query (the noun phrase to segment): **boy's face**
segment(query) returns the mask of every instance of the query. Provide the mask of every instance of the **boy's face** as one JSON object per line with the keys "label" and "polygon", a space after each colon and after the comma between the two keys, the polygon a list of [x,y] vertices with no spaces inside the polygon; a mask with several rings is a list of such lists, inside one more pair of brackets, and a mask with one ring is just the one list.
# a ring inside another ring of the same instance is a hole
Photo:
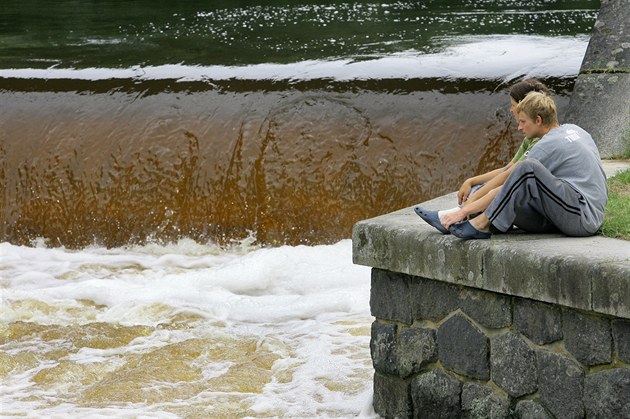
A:
{"label": "boy's face", "polygon": [[542,120],[541,116],[536,116],[536,120],[532,120],[530,117],[523,112],[519,112],[517,117],[518,121],[518,130],[522,132],[526,138],[530,138],[541,137],[541,132],[543,131]]}

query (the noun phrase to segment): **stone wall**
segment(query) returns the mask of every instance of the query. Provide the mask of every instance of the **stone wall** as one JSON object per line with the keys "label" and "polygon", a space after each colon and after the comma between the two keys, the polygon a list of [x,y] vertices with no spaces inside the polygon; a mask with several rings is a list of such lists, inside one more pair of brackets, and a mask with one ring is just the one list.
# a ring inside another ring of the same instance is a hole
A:
{"label": "stone wall", "polygon": [[[494,235],[490,240],[463,240],[441,233],[424,222],[409,207],[356,223],[353,229],[353,263],[372,267],[371,310],[373,317],[371,347],[374,370],[374,410],[384,418],[431,418],[452,417],[475,418],[630,418],[630,242],[598,236],[577,238],[554,234],[525,234],[518,231]],[[450,208],[457,199],[454,193],[422,203],[426,209]]]}
{"label": "stone wall", "polygon": [[372,326],[371,350],[374,368],[374,410],[383,417],[463,418],[630,418],[630,319],[618,317],[456,284],[373,268],[370,305],[372,314],[376,319]]}

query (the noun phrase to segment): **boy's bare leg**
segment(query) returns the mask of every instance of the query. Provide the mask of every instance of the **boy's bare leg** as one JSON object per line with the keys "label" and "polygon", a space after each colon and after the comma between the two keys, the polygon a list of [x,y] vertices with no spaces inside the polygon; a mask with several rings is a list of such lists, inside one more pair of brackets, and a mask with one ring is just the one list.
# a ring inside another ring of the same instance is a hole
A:
{"label": "boy's bare leg", "polygon": [[486,213],[481,213],[481,214],[469,221],[472,226],[479,231],[486,232],[490,232],[490,227],[491,223],[490,221],[485,214]]}

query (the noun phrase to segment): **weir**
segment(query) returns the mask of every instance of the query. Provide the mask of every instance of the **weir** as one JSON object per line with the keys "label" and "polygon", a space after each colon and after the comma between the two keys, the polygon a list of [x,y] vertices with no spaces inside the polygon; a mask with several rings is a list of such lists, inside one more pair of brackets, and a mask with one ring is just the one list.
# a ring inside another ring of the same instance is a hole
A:
{"label": "weir", "polygon": [[[370,308],[373,317],[370,348],[374,369],[374,410],[383,417],[514,417],[531,418],[630,417],[630,242],[602,237],[573,238],[552,234],[540,235],[513,233],[494,236],[492,240],[464,241],[450,235],[443,235],[420,220],[411,207],[354,224],[353,235],[353,263],[372,267]],[[630,138],[630,71],[630,33],[623,31],[630,17],[630,11],[621,7],[622,1],[602,1],[600,13],[564,122],[574,122],[592,131],[605,159],[628,153]],[[424,208],[436,210],[451,207],[458,200],[453,193],[423,203]]]}
{"label": "weir", "polygon": [[[28,88],[19,79],[0,79],[0,197],[0,240],[27,245],[38,236],[48,239],[50,244],[76,248],[98,243],[111,247],[153,240],[176,241],[183,237],[222,243],[245,238],[251,230],[263,244],[328,244],[349,237],[354,223],[448,191],[467,174],[464,170],[487,170],[507,158],[519,141],[507,110],[504,91],[494,92],[499,81],[401,80],[369,83],[316,81],[294,85],[279,82],[236,80],[210,86],[206,83],[151,80],[118,87],[111,81],[28,80]],[[566,110],[570,82],[559,80],[555,85],[561,106]],[[418,172],[423,171],[425,182],[418,182]]]}

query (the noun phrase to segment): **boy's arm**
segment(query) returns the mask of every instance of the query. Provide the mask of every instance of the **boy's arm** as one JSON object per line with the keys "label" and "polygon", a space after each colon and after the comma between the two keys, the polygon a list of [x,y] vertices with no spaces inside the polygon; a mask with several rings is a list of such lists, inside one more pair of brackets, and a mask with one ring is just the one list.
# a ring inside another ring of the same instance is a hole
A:
{"label": "boy's arm", "polygon": [[[471,200],[474,201],[480,198],[496,187],[501,186],[514,167],[514,164],[508,162],[507,166],[476,176],[466,179],[457,193],[457,203],[460,205]],[[479,185],[483,183],[485,185],[479,189],[470,197],[468,196],[473,185]],[[507,171],[508,175],[504,175]]]}
{"label": "boy's arm", "polygon": [[509,165],[507,167],[501,168],[479,175],[466,179],[462,184],[457,194],[458,200],[458,204],[460,205],[467,200],[468,196],[473,185],[477,185],[486,183],[504,171]]}
{"label": "boy's arm", "polygon": [[502,186],[505,181],[511,173],[518,162],[514,164],[510,163],[503,171],[492,178],[484,184],[484,186],[477,190],[465,203],[471,203],[481,198],[491,191],[498,187]]}

